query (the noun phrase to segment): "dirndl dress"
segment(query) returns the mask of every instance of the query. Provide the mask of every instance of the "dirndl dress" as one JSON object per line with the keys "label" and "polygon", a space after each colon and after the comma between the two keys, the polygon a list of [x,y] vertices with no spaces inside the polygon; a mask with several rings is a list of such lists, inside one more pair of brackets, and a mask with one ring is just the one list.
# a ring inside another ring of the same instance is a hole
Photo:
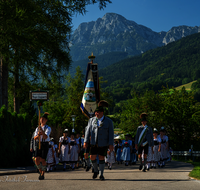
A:
{"label": "dirndl dress", "polygon": [[153,152],[154,150],[153,157],[153,162],[157,162],[160,161],[160,152],[158,152],[159,146],[159,142],[160,144],[161,140],[158,136],[155,140],[154,138],[154,143]]}
{"label": "dirndl dress", "polygon": [[[108,163],[115,163],[115,155],[113,150],[112,153],[111,151],[109,155],[108,153],[105,159],[105,162]],[[110,151],[109,148],[108,151]]]}
{"label": "dirndl dress", "polygon": [[161,138],[160,134],[159,137],[161,140],[161,160],[167,160],[168,156],[168,150],[166,149],[168,140],[168,137],[165,135]]}
{"label": "dirndl dress", "polygon": [[116,157],[116,161],[119,162],[121,161],[121,157],[122,151],[121,153],[122,148],[122,144],[118,144],[117,152]]}
{"label": "dirndl dress", "polygon": [[47,155],[47,157],[46,161],[48,165],[52,166],[56,163],[55,162],[53,155],[53,150],[55,153],[55,148],[53,147],[53,143],[51,142],[49,142],[49,147]]}
{"label": "dirndl dress", "polygon": [[128,140],[129,141],[123,141],[122,143],[123,147],[122,156],[121,154],[121,159],[125,161],[130,161],[130,146],[132,145],[132,141]]}
{"label": "dirndl dress", "polygon": [[70,145],[70,158],[69,159],[71,163],[76,163],[78,159],[78,150],[77,141],[75,140],[71,140]]}
{"label": "dirndl dress", "polygon": [[60,162],[69,162],[70,160],[70,154],[68,154],[69,150],[69,148],[70,138],[68,137],[64,139],[64,136],[62,136],[61,138],[60,136],[59,142],[63,143],[62,144],[61,147]]}

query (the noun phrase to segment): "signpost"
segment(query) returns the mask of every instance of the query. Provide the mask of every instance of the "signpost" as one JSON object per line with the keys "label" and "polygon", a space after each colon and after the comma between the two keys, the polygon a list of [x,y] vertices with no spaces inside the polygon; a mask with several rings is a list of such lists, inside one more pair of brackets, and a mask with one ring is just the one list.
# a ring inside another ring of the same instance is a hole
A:
{"label": "signpost", "polygon": [[[39,89],[40,90],[30,91],[29,92],[29,97],[30,101],[37,101],[38,111],[38,128],[40,125],[40,108],[43,104],[43,101],[49,101],[49,91],[42,91]],[[41,142],[39,137],[39,149],[41,149]]]}

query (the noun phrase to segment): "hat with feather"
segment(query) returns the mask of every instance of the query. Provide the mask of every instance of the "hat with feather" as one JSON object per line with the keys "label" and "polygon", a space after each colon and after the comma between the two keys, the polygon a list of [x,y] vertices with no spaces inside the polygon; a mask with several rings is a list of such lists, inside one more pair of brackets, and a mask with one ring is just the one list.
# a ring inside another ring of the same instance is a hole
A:
{"label": "hat with feather", "polygon": [[104,107],[108,107],[108,102],[104,100],[100,100],[102,101],[99,101],[98,105],[95,111],[95,112],[98,111],[104,112]]}
{"label": "hat with feather", "polygon": [[47,112],[45,112],[42,116],[43,118],[48,119],[48,117],[49,113]]}
{"label": "hat with feather", "polygon": [[147,121],[147,115],[148,117],[147,113],[143,113],[140,115],[141,123],[143,121]]}

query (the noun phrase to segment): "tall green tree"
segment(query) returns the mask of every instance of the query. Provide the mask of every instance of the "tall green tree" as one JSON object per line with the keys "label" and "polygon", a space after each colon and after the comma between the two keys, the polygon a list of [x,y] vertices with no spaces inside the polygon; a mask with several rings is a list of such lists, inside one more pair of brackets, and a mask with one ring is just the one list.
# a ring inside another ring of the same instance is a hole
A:
{"label": "tall green tree", "polygon": [[186,91],[184,88],[180,91],[173,89],[169,89],[165,88],[160,93],[156,93],[153,91],[146,91],[146,93],[142,95],[133,94],[133,98],[128,100],[124,102],[120,115],[120,119],[121,123],[119,125],[124,132],[128,132],[134,135],[136,133],[138,125],[141,125],[140,119],[139,115],[143,112],[148,113],[148,125],[159,130],[163,126],[165,127],[169,136],[170,141],[170,145],[173,149],[180,150],[185,150],[189,149],[192,143],[196,148],[198,147],[200,126],[199,125],[200,121],[199,112],[199,106],[194,99],[194,94]]}
{"label": "tall green tree", "polygon": [[14,1],[10,0],[0,1],[0,56],[1,60],[0,75],[0,107],[4,104],[8,107],[8,72],[12,73],[14,80],[14,84],[15,110],[19,111],[19,102],[16,91],[19,87],[20,75],[25,72],[26,75],[31,75],[32,79],[44,79],[50,81],[52,76],[58,76],[64,74],[60,72],[68,69],[70,64],[69,47],[69,43],[71,31],[72,18],[73,14],[79,13],[84,14],[86,11],[86,5],[90,4],[99,3],[100,9],[105,7],[110,0],[85,0],[81,1],[75,0],[71,1],[65,0],[54,0],[50,1],[44,0],[18,0]]}

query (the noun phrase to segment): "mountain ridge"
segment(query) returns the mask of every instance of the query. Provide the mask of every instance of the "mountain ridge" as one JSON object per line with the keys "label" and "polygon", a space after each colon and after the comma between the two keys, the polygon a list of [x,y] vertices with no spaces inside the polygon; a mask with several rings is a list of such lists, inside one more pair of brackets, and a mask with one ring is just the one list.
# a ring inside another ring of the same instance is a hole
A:
{"label": "mountain ridge", "polygon": [[136,22],[127,19],[121,15],[114,13],[107,13],[101,18],[99,18],[95,21],[81,23],[71,36],[71,47],[70,45],[72,60],[76,61],[87,58],[92,52],[96,55],[100,55],[111,52],[126,52],[130,55],[138,55],[151,49],[162,46],[182,38],[189,35],[200,32],[200,27],[196,26],[195,27],[185,26],[172,27],[168,32],[160,31],[162,32],[156,32],[145,26],[137,24]]}

